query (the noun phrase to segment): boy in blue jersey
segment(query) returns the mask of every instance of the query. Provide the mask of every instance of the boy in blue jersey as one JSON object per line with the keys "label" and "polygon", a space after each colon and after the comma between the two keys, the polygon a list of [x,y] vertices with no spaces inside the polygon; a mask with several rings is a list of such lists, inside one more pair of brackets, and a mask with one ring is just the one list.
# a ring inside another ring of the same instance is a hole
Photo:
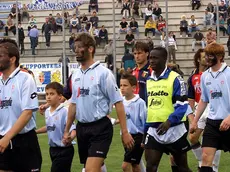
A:
{"label": "boy in blue jersey", "polygon": [[134,148],[130,150],[126,148],[125,149],[124,161],[122,165],[122,168],[124,172],[128,172],[132,171],[137,172],[141,172],[141,170],[139,164],[144,150],[141,146],[142,140],[143,139],[144,127],[146,119],[147,112],[146,105],[145,101],[138,96],[140,95],[135,95],[134,92],[136,88],[137,84],[137,80],[136,80],[135,76],[132,75],[127,73],[124,73],[121,77],[120,84],[120,88],[121,92],[124,97],[124,99],[123,103],[125,108],[128,131],[132,136],[134,139],[135,143]]}
{"label": "boy in blue jersey", "polygon": [[123,144],[128,148],[132,148],[134,144],[134,141],[132,137],[128,132],[126,125],[125,114],[122,98],[119,91],[114,77],[110,70],[100,65],[100,62],[94,62],[94,57],[96,45],[94,38],[86,33],[80,33],[75,40],[75,52],[77,61],[81,63],[81,67],[75,71],[72,77],[72,94],[71,101],[68,112],[68,118],[63,139],[66,143],[70,142],[69,130],[75,118],[78,120],[77,131],[78,150],[80,158],[80,162],[85,165],[86,172],[87,171],[101,172],[101,167],[107,155],[112,140],[113,132],[113,127],[107,115],[109,114],[112,104],[115,105],[121,128]]}
{"label": "boy in blue jersey", "polygon": [[38,109],[37,90],[36,85],[33,78],[29,73],[21,71],[19,67],[19,58],[20,60],[19,51],[17,45],[15,41],[10,39],[0,39],[0,71],[3,75],[1,79],[0,86],[0,171],[28,172],[34,171],[38,172],[41,171],[41,166],[42,160],[40,148],[35,130],[36,126],[35,116],[32,114]]}
{"label": "boy in blue jersey", "polygon": [[201,96],[196,113],[195,118],[191,126],[190,131],[191,133],[195,132],[197,128],[197,124],[200,118],[209,102],[209,107],[210,106],[205,128],[204,128],[202,144],[202,163],[200,172],[212,172],[213,160],[217,150],[230,151],[230,105],[229,107],[230,101],[229,97],[230,89],[230,67],[228,67],[226,63],[223,62],[225,54],[224,46],[216,43],[213,43],[208,45],[205,49],[205,56],[209,69],[204,72],[201,77],[201,84],[200,82],[201,90]]}
{"label": "boy in blue jersey", "polygon": [[[48,132],[48,140],[50,146],[50,150],[49,150],[52,163],[51,170],[51,172],[69,172],[71,171],[71,167],[72,161],[74,154],[74,148],[72,144],[64,145],[62,141],[63,136],[66,123],[67,119],[68,112],[64,105],[60,103],[62,98],[63,92],[63,86],[57,82],[53,82],[45,86],[46,98],[46,100],[50,107],[45,111],[45,116],[46,126],[43,127],[37,130],[36,129],[37,134],[44,133]],[[73,124],[70,129],[71,142],[76,136],[76,134],[75,125]]]}

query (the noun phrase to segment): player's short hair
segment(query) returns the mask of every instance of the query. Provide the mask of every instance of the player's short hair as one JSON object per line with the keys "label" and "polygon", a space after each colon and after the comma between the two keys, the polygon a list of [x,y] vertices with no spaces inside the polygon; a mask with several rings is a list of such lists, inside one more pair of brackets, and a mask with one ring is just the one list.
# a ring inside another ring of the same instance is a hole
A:
{"label": "player's short hair", "polygon": [[124,72],[123,74],[122,72],[121,79],[125,79],[128,80],[131,86],[137,86],[137,80],[135,76],[127,72]]}
{"label": "player's short hair", "polygon": [[206,46],[206,48],[204,50],[205,53],[209,55],[214,55],[218,57],[221,57],[221,62],[224,58],[225,54],[225,50],[223,45],[219,44],[214,42],[215,43],[212,43]]}
{"label": "player's short hair", "polygon": [[165,59],[166,61],[167,59],[168,53],[166,49],[166,48],[159,46],[158,47],[154,47],[153,49],[150,53],[151,55],[152,51],[159,51],[160,51],[161,57]]}
{"label": "player's short hair", "polygon": [[194,64],[197,70],[199,67],[199,62],[198,61],[201,57],[201,53],[204,52],[204,49],[200,48],[201,49],[198,49],[194,56]]}
{"label": "player's short hair", "polygon": [[0,39],[0,47],[2,47],[6,49],[8,53],[8,55],[10,58],[15,57],[16,57],[15,66],[18,67],[19,65],[20,56],[18,46],[15,40],[6,38],[2,38],[4,39]]}
{"label": "player's short hair", "polygon": [[90,34],[86,33],[80,33],[79,35],[78,33],[75,39],[75,42],[79,42],[78,41],[83,43],[84,47],[88,48],[92,46],[94,48],[93,55],[95,54],[96,48],[96,44],[95,40]]}
{"label": "player's short hair", "polygon": [[60,83],[56,82],[52,82],[48,84],[47,84],[45,88],[45,90],[49,89],[53,89],[56,90],[57,94],[59,95],[63,95],[63,90],[64,92],[63,88],[64,89],[62,85]]}
{"label": "player's short hair", "polygon": [[147,43],[141,41],[137,41],[134,46],[133,50],[138,50],[146,52],[149,52],[149,47]]}

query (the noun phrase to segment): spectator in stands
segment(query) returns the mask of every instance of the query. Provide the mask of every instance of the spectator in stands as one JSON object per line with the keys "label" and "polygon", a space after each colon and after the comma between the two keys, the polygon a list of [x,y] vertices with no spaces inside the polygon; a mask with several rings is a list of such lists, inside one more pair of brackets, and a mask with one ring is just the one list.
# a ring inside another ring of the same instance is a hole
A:
{"label": "spectator in stands", "polygon": [[12,19],[16,18],[16,9],[17,7],[18,8],[18,21],[21,21],[21,17],[20,10],[17,6],[16,8],[16,5],[17,4],[13,4],[13,8],[12,6],[11,11],[9,15],[10,15]]}
{"label": "spectator in stands", "polygon": [[75,37],[75,33],[72,33],[69,39],[69,44],[70,52],[74,51],[74,47]]}
{"label": "spectator in stands", "polygon": [[208,33],[206,35],[206,41],[207,45],[212,43],[215,42],[216,42],[216,34],[217,33],[213,32],[212,27],[208,29]]}
{"label": "spectator in stands", "polygon": [[181,16],[180,27],[180,36],[181,38],[184,31],[186,33],[186,37],[188,37],[188,23],[186,19],[186,16],[184,15]]}
{"label": "spectator in stands", "polygon": [[210,2],[209,2],[206,9],[208,10],[208,12],[212,13],[214,17],[213,16],[214,22],[215,24],[216,21],[216,12],[215,11],[216,7],[214,7],[214,5]]}
{"label": "spectator in stands", "polygon": [[88,33],[91,26],[91,22],[87,22],[85,25],[85,29],[86,29]]}
{"label": "spectator in stands", "polygon": [[192,51],[195,51],[195,46],[196,44],[200,44],[202,47],[203,50],[205,47],[205,39],[203,34],[202,34],[198,29],[194,35],[194,39],[192,43]]}
{"label": "spectator in stands", "polygon": [[123,17],[121,22],[120,23],[119,29],[118,32],[118,40],[120,37],[120,33],[127,33],[128,27],[128,23],[127,23],[125,18]]}
{"label": "spectator in stands", "polygon": [[206,29],[208,24],[209,25],[212,27],[214,15],[210,12],[209,13],[207,9],[205,9],[204,22],[203,21],[204,27],[204,29]]}
{"label": "spectator in stands", "polygon": [[76,6],[73,11],[72,14],[73,16],[75,13],[78,18],[80,17],[80,8],[79,10],[78,6]]}
{"label": "spectator in stands", "polygon": [[219,26],[220,32],[221,30],[223,32],[223,36],[225,36],[226,32],[228,35],[227,30],[224,25],[225,23],[225,22],[222,16],[220,14],[219,19]]}
{"label": "spectator in stands", "polygon": [[74,14],[72,19],[70,21],[70,25],[69,32],[72,33],[72,30],[73,28],[77,30],[77,32],[80,28],[80,25],[79,18],[76,17],[76,14]]}
{"label": "spectator in stands", "polygon": [[24,41],[25,37],[24,30],[21,25],[21,23],[18,23],[18,33],[19,47],[21,50],[21,54],[23,54],[24,50]]}
{"label": "spectator in stands", "polygon": [[50,22],[49,23],[49,18],[46,18],[45,22],[42,27],[42,34],[45,33],[44,36],[45,34],[46,46],[47,48],[50,47],[50,43],[51,37],[52,26]]}
{"label": "spectator in stands", "polygon": [[191,15],[191,18],[189,22],[189,34],[190,36],[192,32],[199,30],[197,21],[196,20],[194,15]]}
{"label": "spectator in stands", "polygon": [[136,33],[137,37],[138,40],[139,38],[139,29],[138,22],[134,19],[136,18],[132,17],[130,22],[129,27],[132,31],[132,33]]}
{"label": "spectator in stands", "polygon": [[153,16],[152,14],[153,17],[153,20],[158,20],[159,17],[162,13],[162,11],[158,4],[156,3],[153,9],[153,14],[152,12]]}
{"label": "spectator in stands", "polygon": [[131,6],[129,2],[129,0],[124,0],[124,2],[122,6],[121,13],[123,16],[123,17],[128,18],[129,18],[130,15],[131,17],[130,10]]}
{"label": "spectator in stands", "polygon": [[228,51],[228,57],[230,57],[230,37],[229,35],[227,43]]}
{"label": "spectator in stands", "polygon": [[223,17],[224,21],[226,21],[227,15],[227,8],[225,4],[224,5],[224,1],[221,1],[220,5],[219,6],[219,15]]}
{"label": "spectator in stands", "polygon": [[151,37],[147,37],[147,40],[146,41],[149,46],[149,53],[153,50],[154,46],[154,43]]}
{"label": "spectator in stands", "polygon": [[71,15],[70,17],[69,12],[64,12],[64,15],[65,25],[66,23],[68,28],[70,25]]}
{"label": "spectator in stands", "polygon": [[166,22],[162,16],[160,15],[158,20],[157,23],[157,28],[158,32],[162,35],[164,35],[166,31]]}
{"label": "spectator in stands", "polygon": [[144,0],[144,4],[146,5],[146,2],[149,1],[150,1],[152,5],[154,1],[155,0]]}
{"label": "spectator in stands", "polygon": [[48,17],[49,21],[49,24],[50,22],[53,33],[56,33],[57,29],[56,21],[54,17],[53,18],[52,14],[49,14],[49,19]]}
{"label": "spectator in stands", "polygon": [[28,6],[27,8],[26,4],[23,4],[23,6],[21,10],[21,14],[22,12],[21,17],[21,21],[23,21],[23,18],[26,17],[29,22],[30,16],[29,18]]}
{"label": "spectator in stands", "polygon": [[113,70],[113,65],[114,67],[113,62],[113,41],[111,40],[109,40],[109,43],[105,45],[104,50],[105,55],[106,55],[105,59],[105,63],[106,63],[108,68],[111,70]]}
{"label": "spectator in stands", "polygon": [[11,15],[9,15],[6,23],[5,30],[5,35],[8,36],[8,31],[12,31],[15,36],[16,32],[16,29],[13,19],[12,20]]}
{"label": "spectator in stands", "polygon": [[122,7],[122,0],[117,0],[116,2],[116,6],[117,8],[119,3]]}
{"label": "spectator in stands", "polygon": [[147,37],[148,32],[152,32],[153,35],[153,39],[155,37],[156,23],[152,18],[151,16],[149,19],[148,17],[148,20],[145,25],[145,35],[146,39]]}
{"label": "spectator in stands", "polygon": [[3,29],[5,25],[3,21],[1,19],[0,21],[0,30]]}
{"label": "spectator in stands", "polygon": [[124,68],[126,72],[127,71],[132,71],[132,70],[135,66],[135,62],[133,54],[132,55],[129,51],[129,49],[126,49],[123,57],[122,58],[122,68]]}
{"label": "spectator in stands", "polygon": [[30,31],[30,30],[33,26],[37,24],[36,20],[32,14],[28,23],[28,31]]}
{"label": "spectator in stands", "polygon": [[82,23],[80,30],[79,31],[81,34],[82,32],[87,33],[88,31]]}
{"label": "spectator in stands", "polygon": [[175,37],[173,32],[171,31],[169,32],[168,41],[168,49],[169,63],[171,62],[171,58],[173,59],[173,63],[176,64],[176,53],[177,49]]}
{"label": "spectator in stands", "polygon": [[92,8],[97,10],[95,11],[98,12],[98,0],[91,0],[89,1],[88,12],[90,13]]}
{"label": "spectator in stands", "polygon": [[106,30],[103,24],[99,32],[99,46],[101,42],[104,41],[105,41],[106,44],[108,44],[108,33],[107,28]]}
{"label": "spectator in stands", "polygon": [[94,10],[92,15],[93,16],[91,16],[89,21],[93,24],[92,25],[96,27],[97,29],[98,25],[99,19],[97,16],[96,10],[95,12]]}
{"label": "spectator in stands", "polygon": [[128,34],[126,35],[124,44],[125,50],[129,48],[127,47],[131,47],[132,50],[133,47],[135,42],[135,38],[134,35],[133,35],[131,30],[128,30]]}
{"label": "spectator in stands", "polygon": [[32,55],[37,55],[35,53],[35,49],[37,46],[38,39],[39,33],[39,32],[36,25],[35,24],[29,32],[28,35],[30,38],[32,53]]}
{"label": "spectator in stands", "polygon": [[80,15],[80,23],[83,24],[81,23],[85,24],[88,23],[88,19],[85,13],[83,13],[81,17]]}
{"label": "spectator in stands", "polygon": [[96,42],[96,46],[99,46],[99,31],[96,27],[91,25],[90,33],[93,38],[94,36],[94,38]]}
{"label": "spectator in stands", "polygon": [[132,0],[131,9],[131,13],[132,17],[134,14],[141,18],[142,17],[142,13],[140,5],[140,2],[135,0]]}
{"label": "spectator in stands", "polygon": [[152,6],[150,3],[147,8],[145,10],[145,19],[144,24],[147,22],[149,17],[152,17],[153,11]]}
{"label": "spectator in stands", "polygon": [[198,10],[200,8],[201,4],[200,0],[192,0],[192,10],[196,10],[194,9]]}
{"label": "spectator in stands", "polygon": [[55,29],[58,31],[60,29],[62,33],[63,28],[62,27],[63,22],[62,24],[62,18],[60,14],[61,13],[57,13],[56,24],[57,28]]}

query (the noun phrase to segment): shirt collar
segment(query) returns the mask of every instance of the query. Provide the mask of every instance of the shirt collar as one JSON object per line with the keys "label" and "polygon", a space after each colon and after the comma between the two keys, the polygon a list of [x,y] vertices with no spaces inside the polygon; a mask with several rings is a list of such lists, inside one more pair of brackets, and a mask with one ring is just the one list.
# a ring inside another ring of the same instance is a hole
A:
{"label": "shirt collar", "polygon": [[167,70],[167,65],[164,70],[158,78],[156,76],[154,71],[152,71],[152,73],[150,77],[155,80],[158,80],[159,78],[164,76]]}
{"label": "shirt collar", "polygon": [[[217,72],[220,73],[218,72],[223,72],[227,66],[227,64],[226,63],[222,63],[221,67],[220,68]],[[208,71],[211,73],[214,73],[214,70],[213,72],[211,68],[210,67]]]}
{"label": "shirt collar", "polygon": [[47,110],[48,110],[50,115],[52,116],[56,113],[54,112],[57,112],[64,107],[64,104],[63,103],[61,104],[55,109],[56,110],[51,113],[51,111],[50,113],[51,107],[48,108]]}
{"label": "shirt collar", "polygon": [[[10,75],[6,81],[3,81],[6,83],[12,78],[19,73],[20,69],[18,66]],[[3,80],[3,75],[2,77],[2,82]]]}
{"label": "shirt collar", "polygon": [[136,96],[129,100],[126,100],[124,96],[124,100],[131,103],[131,102],[135,102],[140,98],[139,95],[140,94],[136,94],[134,95]]}
{"label": "shirt collar", "polygon": [[94,62],[90,67],[89,65],[89,68],[84,71],[81,69],[81,65],[80,68],[82,72],[82,73],[86,73],[88,70],[96,68],[100,63],[100,61],[98,61]]}

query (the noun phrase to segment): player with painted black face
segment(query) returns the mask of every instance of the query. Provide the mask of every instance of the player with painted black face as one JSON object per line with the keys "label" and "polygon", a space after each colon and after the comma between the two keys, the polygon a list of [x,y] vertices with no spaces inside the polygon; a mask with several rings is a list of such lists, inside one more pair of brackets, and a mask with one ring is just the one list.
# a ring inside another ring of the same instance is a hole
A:
{"label": "player with painted black face", "polygon": [[40,148],[36,134],[35,130],[36,124],[34,113],[38,108],[37,90],[35,82],[32,75],[26,72],[20,70],[19,63],[20,56],[19,55],[19,51],[17,45],[15,41],[10,39],[0,39],[0,72],[2,72],[2,76],[0,84],[0,153],[0,171],[21,171],[25,172],[34,171],[41,172],[41,166],[42,160]]}
{"label": "player with painted black face", "polygon": [[77,132],[78,150],[80,158],[80,162],[85,165],[86,171],[101,172],[101,167],[106,157],[112,140],[113,132],[113,127],[107,115],[110,111],[111,104],[115,105],[118,117],[120,122],[122,135],[123,144],[130,149],[134,146],[134,141],[128,131],[126,125],[125,113],[121,95],[116,84],[115,79],[110,70],[100,65],[100,62],[95,62],[93,58],[94,56],[96,45],[95,40],[88,33],[80,33],[75,40],[75,48],[76,58],[81,64],[81,68],[77,69],[72,76],[72,93],[71,102],[69,106],[67,123],[63,140],[68,143],[70,139],[69,130],[76,116],[78,122],[76,128]]}
{"label": "player with painted black face", "polygon": [[192,133],[197,130],[197,125],[198,121],[203,113],[208,104],[210,106],[206,124],[203,134],[202,147],[202,159],[201,172],[213,172],[213,161],[217,150],[230,151],[230,109],[229,104],[230,102],[229,97],[230,73],[230,69],[224,61],[225,51],[223,45],[213,43],[208,45],[205,49],[205,56],[209,69],[204,72],[201,77],[201,84],[200,82],[201,90],[201,96],[195,116],[195,118],[191,126],[190,131]]}

